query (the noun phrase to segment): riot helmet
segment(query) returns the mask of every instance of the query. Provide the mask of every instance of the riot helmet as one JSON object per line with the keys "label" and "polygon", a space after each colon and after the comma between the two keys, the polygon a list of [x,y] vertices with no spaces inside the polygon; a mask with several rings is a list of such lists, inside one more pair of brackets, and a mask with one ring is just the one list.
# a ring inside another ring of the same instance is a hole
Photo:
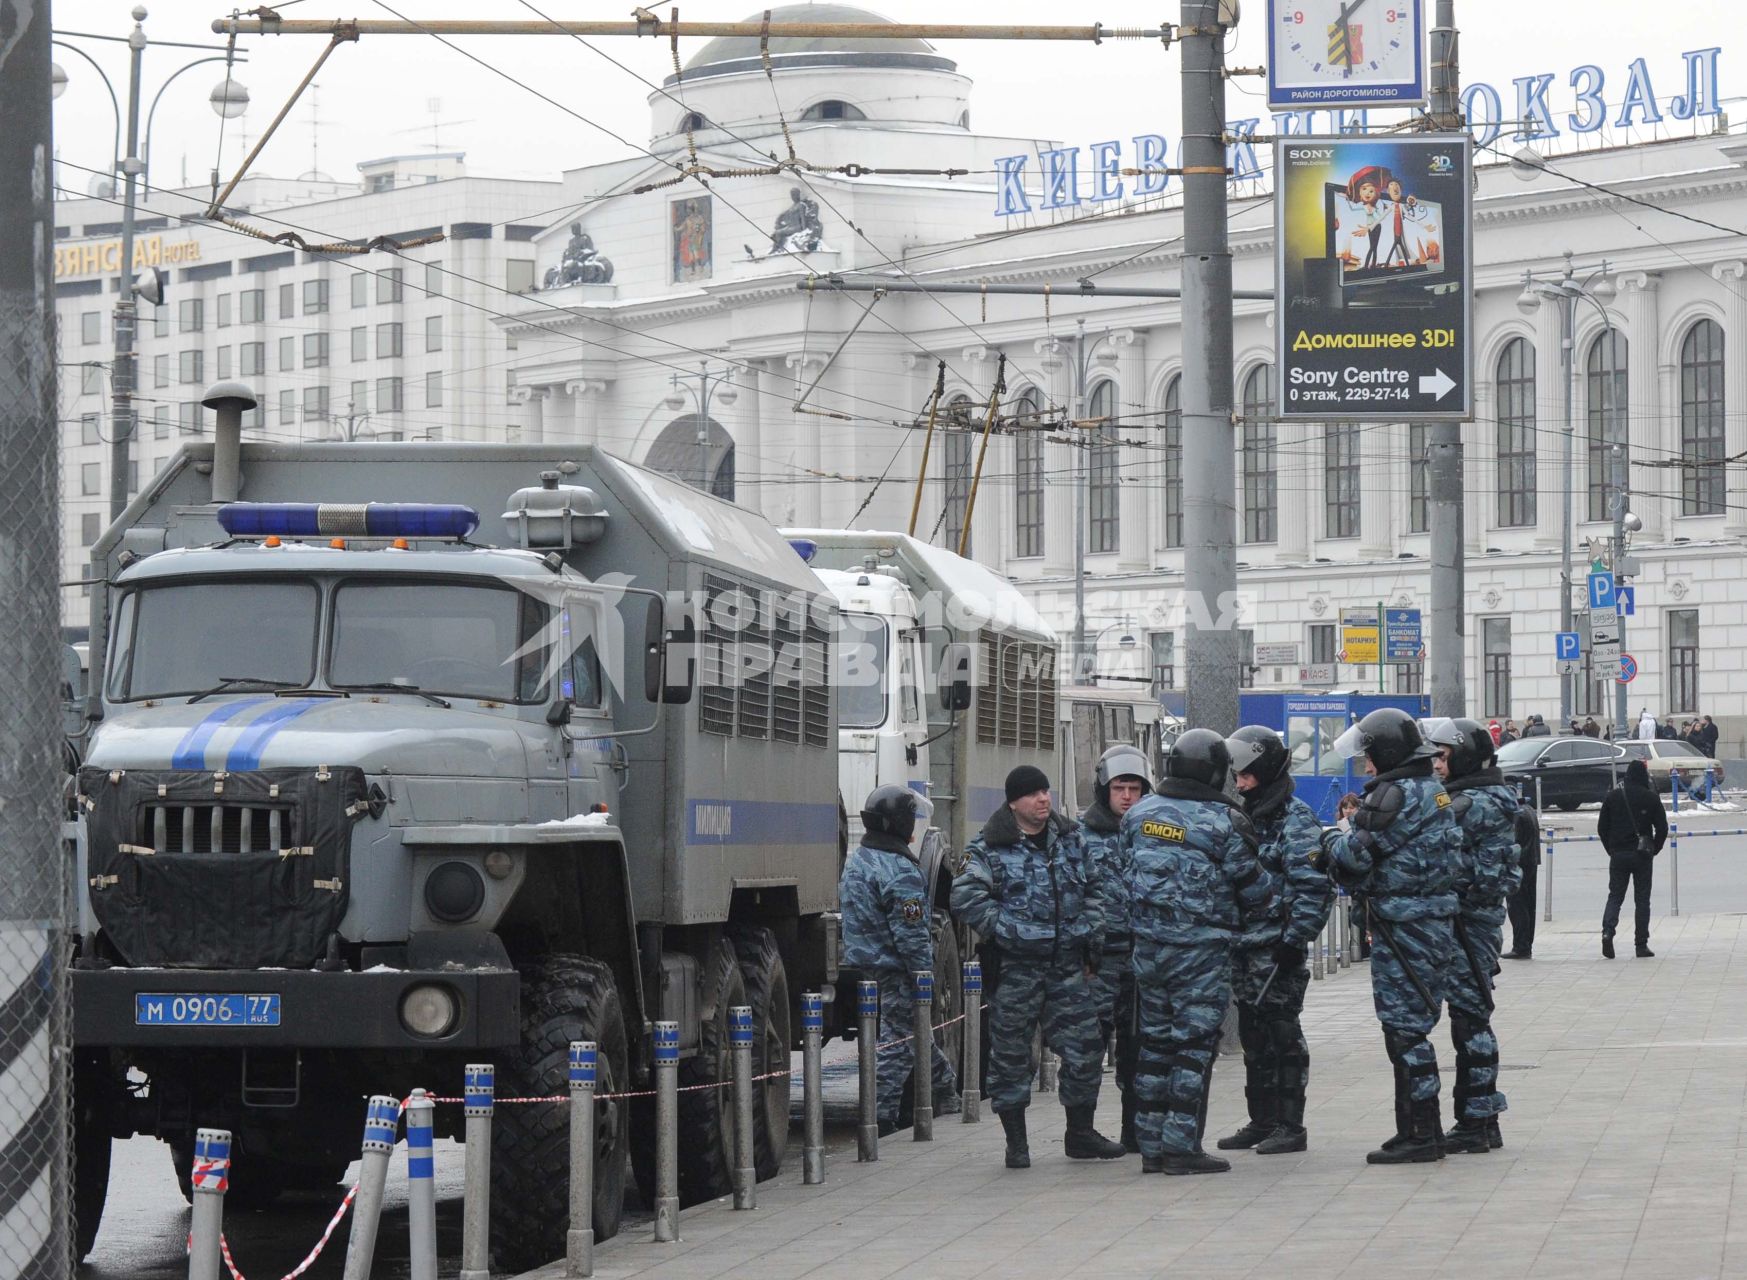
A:
{"label": "riot helmet", "polygon": [[1454,778],[1465,777],[1487,768],[1496,757],[1497,748],[1487,727],[1470,718],[1457,718],[1449,722],[1451,729],[1445,731],[1445,735],[1456,737],[1457,741],[1447,742],[1440,738],[1433,739],[1436,745],[1449,747],[1449,777]]}
{"label": "riot helmet", "polygon": [[1108,807],[1110,784],[1118,778],[1133,777],[1139,780],[1144,794],[1152,791],[1152,781],[1146,756],[1138,747],[1124,743],[1109,747],[1098,760],[1094,774],[1095,794],[1098,802]]}
{"label": "riot helmet", "polygon": [[909,843],[919,822],[925,825],[932,814],[933,806],[928,799],[907,786],[896,784],[886,784],[876,788],[868,797],[860,813],[866,832],[885,835]]}
{"label": "riot helmet", "polygon": [[1258,725],[1246,725],[1238,729],[1225,741],[1231,760],[1231,769],[1234,774],[1251,773],[1258,783],[1264,786],[1273,782],[1285,772],[1290,762],[1289,754],[1279,734],[1274,730]]}
{"label": "riot helmet", "polygon": [[1213,730],[1199,728],[1186,731],[1176,741],[1165,759],[1164,772],[1166,778],[1192,780],[1222,791],[1226,786],[1231,768],[1231,755],[1223,738]]}
{"label": "riot helmet", "polygon": [[1380,773],[1401,767],[1416,758],[1426,758],[1431,754],[1417,722],[1403,710],[1386,707],[1372,711],[1346,730],[1334,743],[1335,751],[1348,760],[1365,754]]}

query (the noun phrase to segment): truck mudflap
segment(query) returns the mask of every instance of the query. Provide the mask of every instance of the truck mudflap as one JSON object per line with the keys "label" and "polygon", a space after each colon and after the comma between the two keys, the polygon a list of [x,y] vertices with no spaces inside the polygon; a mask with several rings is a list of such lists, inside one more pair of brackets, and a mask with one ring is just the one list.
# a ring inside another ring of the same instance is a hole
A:
{"label": "truck mudflap", "polygon": [[[254,1047],[411,1050],[476,1049],[516,1045],[520,1036],[519,975],[512,969],[427,970],[380,969],[361,972],[199,970],[151,968],[73,970],[74,1040],[81,1047]],[[433,988],[453,1002],[453,1017],[437,1034],[418,1034],[402,1017],[408,997],[413,995],[428,1022],[433,993],[424,988]]]}

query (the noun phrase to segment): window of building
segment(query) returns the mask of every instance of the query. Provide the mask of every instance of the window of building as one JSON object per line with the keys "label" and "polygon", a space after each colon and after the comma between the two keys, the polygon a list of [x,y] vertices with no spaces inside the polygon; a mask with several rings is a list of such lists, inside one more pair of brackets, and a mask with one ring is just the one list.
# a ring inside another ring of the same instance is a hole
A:
{"label": "window of building", "polygon": [[1426,423],[1409,423],[1408,432],[1409,503],[1409,533],[1429,533],[1429,428]]}
{"label": "window of building", "polygon": [[350,300],[352,308],[360,308],[368,305],[370,276],[362,272],[356,272],[350,278]]}
{"label": "window of building", "polygon": [[232,320],[232,298],[230,294],[224,293],[216,295],[215,306],[215,321],[216,327],[222,328],[231,326]]}
{"label": "window of building", "polygon": [[1536,406],[1536,368],[1534,348],[1525,338],[1513,338],[1501,353],[1496,368],[1497,421],[1497,524],[1501,527],[1525,527],[1537,523]]}
{"label": "window of building", "polygon": [[279,354],[278,367],[281,372],[295,369],[297,360],[297,338],[290,336],[279,339]]}
{"label": "window of building", "polygon": [[200,431],[199,411],[202,406],[192,401],[183,401],[178,404],[178,428],[181,435],[198,435]]}
{"label": "window of building", "polygon": [[443,292],[443,276],[442,265],[440,261],[435,261],[424,264],[424,290],[429,297],[441,297]]}
{"label": "window of building", "polygon": [[162,388],[169,385],[169,358],[167,354],[158,354],[153,357],[153,388]]}
{"label": "window of building", "polygon": [[98,496],[101,492],[101,463],[83,463],[80,470],[81,480],[81,492],[83,496]]}
{"label": "window of building", "polygon": [[278,297],[278,316],[282,319],[295,317],[297,300],[296,285],[291,283],[287,283],[279,286]]}
{"label": "window of building", "polygon": [[159,305],[152,308],[153,337],[168,337],[170,330],[170,312],[168,306]]}
{"label": "window of building", "polygon": [[187,298],[180,301],[178,305],[178,331],[185,333],[202,331],[204,327],[204,300],[199,298]]}
{"label": "window of building", "polygon": [[1151,680],[1154,694],[1175,688],[1174,633],[1166,631],[1148,632],[1148,642]]}
{"label": "window of building", "polygon": [[203,351],[197,349],[181,351],[178,357],[178,381],[183,384],[196,384],[204,381],[204,368]]}
{"label": "window of building", "polygon": [[1028,389],[1015,402],[1015,462],[1014,555],[1019,558],[1039,557],[1044,554],[1044,444],[1040,396],[1035,390]]}
{"label": "window of building", "polygon": [[264,320],[264,289],[246,289],[239,293],[239,322],[244,324],[259,323]]}
{"label": "window of building", "polygon": [[89,446],[101,444],[100,415],[92,412],[81,416],[80,420],[81,436],[81,444]]}
{"label": "window of building", "polygon": [[297,415],[296,394],[295,390],[285,389],[279,392],[278,403],[278,420],[281,425],[290,425],[295,423]]}
{"label": "window of building", "polygon": [[1181,377],[1172,378],[1166,389],[1162,414],[1164,437],[1163,469],[1164,473],[1164,545],[1169,548],[1182,547],[1183,537],[1182,445]]}
{"label": "window of building", "polygon": [[1693,714],[1699,712],[1699,668],[1700,652],[1698,611],[1694,609],[1668,610],[1668,638],[1669,704],[1667,710],[1669,714]]}
{"label": "window of building", "polygon": [[1337,625],[1333,623],[1318,623],[1309,625],[1309,663],[1315,665],[1331,665],[1337,663],[1338,645]]}
{"label": "window of building", "polygon": [[227,345],[216,348],[215,371],[215,377],[220,380],[227,379],[232,376],[232,347]]}
{"label": "window of building", "polygon": [[1088,475],[1088,553],[1095,554],[1118,551],[1120,536],[1120,452],[1116,388],[1114,381],[1102,380],[1095,385],[1088,400],[1087,410],[1090,421],[1087,465]]}
{"label": "window of building", "polygon": [[329,281],[323,277],[303,281],[302,293],[303,314],[324,314],[329,308]]}
{"label": "window of building", "polygon": [[1423,663],[1395,663],[1394,692],[1399,695],[1418,695],[1424,692],[1424,674]]}
{"label": "window of building", "polygon": [[367,413],[369,408],[369,383],[365,380],[353,380],[350,384],[349,390],[348,413]]}
{"label": "window of building", "polygon": [[377,276],[376,301],[380,303],[400,303],[403,299],[402,281],[403,273],[401,268],[388,268],[380,272]]}
{"label": "window of building", "polygon": [[399,412],[403,409],[402,379],[398,377],[377,378],[375,392],[377,410],[381,412]]}
{"label": "window of building", "polygon": [[1276,433],[1273,421],[1274,372],[1271,365],[1257,365],[1245,378],[1241,400],[1242,432],[1241,480],[1243,495],[1243,541],[1247,543],[1268,543],[1276,540],[1277,481],[1276,474]]}
{"label": "window of building", "polygon": [[1681,515],[1711,515],[1723,512],[1725,496],[1725,398],[1723,329],[1713,321],[1704,318],[1691,326],[1683,340],[1680,355]]}
{"label": "window of building", "polygon": [[81,342],[86,345],[100,344],[102,337],[101,313],[94,311],[81,313],[80,320]]}
{"label": "window of building", "polygon": [[944,454],[943,545],[956,552],[962,539],[967,555],[971,544],[964,527],[972,469],[972,456],[975,437],[970,420],[971,403],[965,395],[954,397],[948,408],[949,426],[942,441]]}
{"label": "window of building", "polygon": [[99,395],[103,393],[105,370],[103,365],[96,363],[88,363],[80,367],[80,395]]}
{"label": "window of building", "polygon": [[1484,699],[1483,715],[1488,717],[1509,718],[1514,715],[1511,703],[1511,620],[1507,617],[1490,617],[1481,619]]}
{"label": "window of building", "polygon": [[355,362],[369,359],[369,331],[367,326],[359,326],[351,329],[350,333],[351,359]]}
{"label": "window of building", "polygon": [[242,417],[242,426],[244,430],[260,431],[264,429],[264,410],[262,405],[258,404],[253,408],[246,410]]}
{"label": "window of building", "polygon": [[[1617,330],[1607,329],[1590,344],[1586,361],[1587,401],[1587,520],[1598,521],[1610,518],[1609,502],[1616,464],[1629,477],[1628,436],[1628,340]],[[1621,447],[1617,462],[1613,445]]]}
{"label": "window of building", "polygon": [[91,547],[100,535],[102,528],[102,517],[100,513],[82,513],[81,518],[81,542],[84,547]]}
{"label": "window of building", "polygon": [[429,352],[440,351],[443,346],[443,318],[439,316],[426,317],[425,324],[425,350]]}
{"label": "window of building", "polygon": [[1239,650],[1239,688],[1254,688],[1257,671],[1255,656],[1254,631],[1241,628],[1238,632]]}
{"label": "window of building", "polygon": [[329,362],[329,335],[325,332],[305,334],[303,338],[303,367],[308,368],[326,366]]}
{"label": "window of building", "polygon": [[328,414],[328,388],[324,386],[311,386],[303,388],[302,399],[302,416],[305,421],[324,421]]}
{"label": "window of building", "polygon": [[506,290],[511,293],[525,293],[533,288],[535,280],[535,262],[531,259],[510,259],[505,261]]}
{"label": "window of building", "polygon": [[805,109],[801,120],[812,121],[867,120],[865,112],[852,104],[841,100],[826,100],[814,104]]}
{"label": "window of building", "polygon": [[137,458],[129,461],[128,484],[128,495],[134,495],[138,493],[140,488],[140,463]]}
{"label": "window of building", "polygon": [[153,438],[160,441],[169,439],[169,423],[167,406],[160,404],[153,407],[152,414]]}
{"label": "window of building", "polygon": [[425,376],[424,386],[426,407],[431,408],[440,407],[442,403],[442,374],[437,371],[429,371]]}
{"label": "window of building", "polygon": [[265,373],[264,343],[259,342],[242,343],[239,350],[239,374],[243,377],[261,376]]}
{"label": "window of building", "polygon": [[1360,426],[1356,423],[1329,423],[1324,426],[1324,462],[1325,538],[1354,538],[1360,534]]}
{"label": "window of building", "polygon": [[378,324],[376,328],[376,358],[387,358],[400,357],[402,353],[402,325],[397,322]]}

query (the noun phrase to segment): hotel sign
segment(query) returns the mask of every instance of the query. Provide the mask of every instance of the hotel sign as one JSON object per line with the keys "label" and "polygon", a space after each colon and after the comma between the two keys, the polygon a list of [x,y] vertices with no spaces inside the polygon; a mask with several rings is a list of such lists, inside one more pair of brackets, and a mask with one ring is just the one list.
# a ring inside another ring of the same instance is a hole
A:
{"label": "hotel sign", "polygon": [[[119,274],[121,269],[121,239],[60,244],[55,247],[54,272],[56,280],[95,274]],[[166,241],[162,235],[135,237],[133,264],[135,272],[145,268],[188,264],[202,260],[201,242],[193,238],[177,241]]]}

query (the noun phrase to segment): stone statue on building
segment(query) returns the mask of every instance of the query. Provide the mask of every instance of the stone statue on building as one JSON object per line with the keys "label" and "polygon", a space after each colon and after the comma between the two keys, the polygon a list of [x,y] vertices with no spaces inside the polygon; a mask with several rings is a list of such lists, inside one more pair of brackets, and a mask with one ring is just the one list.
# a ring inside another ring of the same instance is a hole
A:
{"label": "stone statue on building", "polygon": [[783,253],[806,253],[819,250],[823,244],[824,230],[817,202],[804,197],[800,188],[790,188],[791,205],[779,215],[773,229],[771,255]]}
{"label": "stone statue on building", "polygon": [[548,270],[542,286],[548,289],[576,284],[605,284],[611,282],[614,270],[611,261],[596,250],[590,236],[583,232],[580,222],[571,224],[571,237],[565,249],[559,266]]}

